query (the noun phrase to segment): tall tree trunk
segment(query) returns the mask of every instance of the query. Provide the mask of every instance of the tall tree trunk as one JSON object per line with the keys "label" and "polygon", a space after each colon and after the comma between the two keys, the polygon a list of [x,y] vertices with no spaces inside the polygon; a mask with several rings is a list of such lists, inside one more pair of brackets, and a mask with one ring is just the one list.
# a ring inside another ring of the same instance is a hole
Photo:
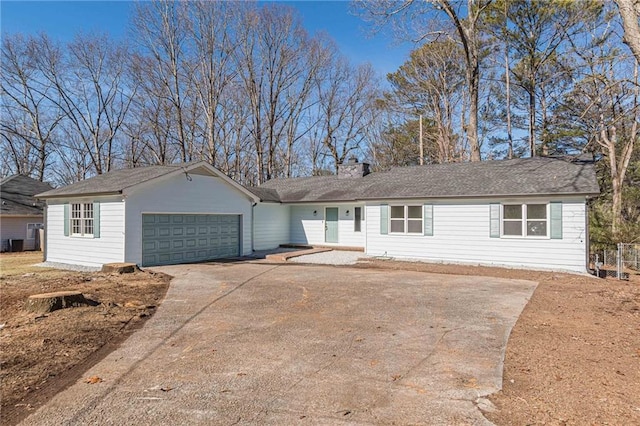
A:
{"label": "tall tree trunk", "polygon": [[[514,155],[513,144],[512,124],[511,119],[511,97],[510,74],[509,47],[508,38],[505,36],[505,79],[506,89],[506,115],[507,135],[508,151],[507,153],[508,159],[512,159]],[[504,33],[507,33],[508,7],[509,2],[504,1],[504,21],[505,25],[504,29]]]}
{"label": "tall tree trunk", "polygon": [[528,93],[529,100],[528,109],[529,122],[528,127],[529,144],[530,154],[531,157],[535,157],[537,155],[536,150],[535,126],[536,110],[536,103],[534,87],[532,76],[530,76],[530,83]]}
{"label": "tall tree trunk", "polygon": [[615,0],[619,10],[622,19],[624,31],[624,43],[628,45],[636,58],[637,61],[640,61],[640,25],[639,21],[640,13],[640,5],[637,0]]}

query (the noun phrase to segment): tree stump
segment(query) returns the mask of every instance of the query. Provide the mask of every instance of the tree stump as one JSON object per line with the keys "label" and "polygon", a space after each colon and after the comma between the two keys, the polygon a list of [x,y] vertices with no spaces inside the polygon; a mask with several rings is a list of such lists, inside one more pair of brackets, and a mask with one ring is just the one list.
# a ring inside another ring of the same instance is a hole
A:
{"label": "tree stump", "polygon": [[77,291],[64,291],[58,292],[33,295],[30,295],[25,306],[26,311],[41,314],[42,314],[65,308],[85,306],[96,306],[98,303],[89,299],[86,299],[82,293]]}
{"label": "tree stump", "polygon": [[102,272],[110,273],[112,272],[121,274],[126,273],[132,273],[136,271],[137,267],[135,263],[110,263],[102,265]]}

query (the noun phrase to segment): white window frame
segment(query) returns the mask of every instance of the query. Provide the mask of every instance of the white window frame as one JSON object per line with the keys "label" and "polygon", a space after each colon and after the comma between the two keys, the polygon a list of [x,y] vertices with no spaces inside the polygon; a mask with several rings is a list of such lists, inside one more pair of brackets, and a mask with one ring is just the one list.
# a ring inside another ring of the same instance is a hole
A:
{"label": "white window frame", "polygon": [[[388,226],[389,234],[398,235],[424,235],[424,212],[423,205],[408,204],[406,205],[389,205],[389,221]],[[398,218],[392,218],[392,211],[393,207],[402,207],[404,212],[402,219]],[[419,232],[409,232],[409,225],[408,227],[410,221],[418,221],[419,220],[421,225]],[[392,231],[392,221],[400,221],[401,219],[403,222],[403,232],[396,232]],[[420,213],[420,218],[409,218],[408,215],[409,207],[415,207],[419,209]]]}
{"label": "white window frame", "polygon": [[94,213],[94,204],[91,202],[70,203],[69,226],[70,236],[75,237],[93,237],[94,235],[95,218]]}
{"label": "white window frame", "polygon": [[[38,230],[43,228],[43,223],[27,223],[26,232],[26,239],[29,240],[35,240],[36,238],[36,233]],[[33,234],[30,238],[30,234],[29,231],[30,227],[32,227],[33,233]]]}
{"label": "white window frame", "polygon": [[[532,202],[526,203],[516,202],[510,203],[508,202],[501,204],[500,215],[500,226],[501,238],[514,239],[550,239],[550,202]],[[528,235],[528,222],[533,221],[541,221],[544,219],[529,219],[527,213],[528,205],[545,205],[545,209],[546,235]],[[504,233],[504,228],[505,221],[510,222],[521,222],[521,235],[508,235]],[[514,205],[519,205],[521,209],[521,219],[505,219],[504,211],[506,206],[512,206]]]}

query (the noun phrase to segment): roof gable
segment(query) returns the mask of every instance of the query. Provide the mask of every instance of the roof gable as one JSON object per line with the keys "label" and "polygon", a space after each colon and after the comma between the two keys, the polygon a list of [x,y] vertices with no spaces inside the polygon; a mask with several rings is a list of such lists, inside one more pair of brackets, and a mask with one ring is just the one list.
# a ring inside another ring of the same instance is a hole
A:
{"label": "roof gable", "polygon": [[67,186],[42,193],[37,195],[38,198],[59,198],[122,194],[125,191],[150,182],[177,174],[202,171],[207,174],[221,178],[226,183],[242,193],[247,197],[255,201],[259,201],[258,197],[214,167],[203,161],[198,162],[186,163],[158,166],[153,166],[116,170],[87,179]]}

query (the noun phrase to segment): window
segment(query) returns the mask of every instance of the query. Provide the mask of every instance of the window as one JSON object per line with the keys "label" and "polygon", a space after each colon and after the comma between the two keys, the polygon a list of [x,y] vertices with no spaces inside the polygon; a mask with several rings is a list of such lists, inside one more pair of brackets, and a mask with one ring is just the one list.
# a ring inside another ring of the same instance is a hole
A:
{"label": "window", "polygon": [[27,233],[26,238],[30,240],[32,240],[36,238],[37,230],[44,228],[42,223],[30,223],[28,224],[27,225]]}
{"label": "window", "polygon": [[362,211],[362,207],[355,207],[354,210],[354,232],[361,232]]}
{"label": "window", "polygon": [[70,219],[71,223],[71,234],[77,236],[93,236],[94,232],[94,220],[93,203],[73,203],[71,206],[71,215]]}
{"label": "window", "polygon": [[423,206],[390,206],[390,233],[404,233],[423,234]]}
{"label": "window", "polygon": [[502,229],[502,236],[508,236],[543,237],[548,237],[548,221],[547,204],[503,204]]}

